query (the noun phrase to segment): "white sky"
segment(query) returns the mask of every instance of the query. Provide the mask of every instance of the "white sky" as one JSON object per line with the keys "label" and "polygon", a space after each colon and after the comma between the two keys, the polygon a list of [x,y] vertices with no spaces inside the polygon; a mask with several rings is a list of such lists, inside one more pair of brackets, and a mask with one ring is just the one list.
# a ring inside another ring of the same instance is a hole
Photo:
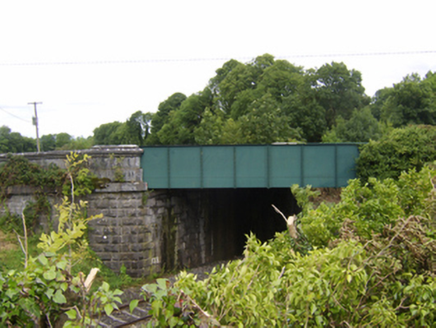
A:
{"label": "white sky", "polygon": [[[197,0],[142,1],[80,0],[68,1],[0,0],[0,126],[5,125],[25,136],[35,137],[35,128],[31,123],[33,107],[29,102],[43,102],[38,107],[40,135],[66,132],[75,137],[92,135],[94,129],[102,124],[117,121],[124,122],[136,111],[155,112],[160,103],[176,92],[182,92],[188,96],[203,89],[225,61],[233,58],[245,63],[258,56],[267,53],[305,68],[316,68],[333,61],[344,62],[349,68],[361,71],[366,92],[371,97],[379,89],[400,82],[404,76],[416,72],[423,76],[430,70],[436,71],[436,46],[434,42],[434,16],[436,4],[433,0],[397,1],[385,0],[300,0],[270,0],[266,1],[224,0],[219,1]],[[391,53],[388,55],[336,56],[332,54],[366,54],[370,53]],[[391,54],[413,52],[412,54]]]}

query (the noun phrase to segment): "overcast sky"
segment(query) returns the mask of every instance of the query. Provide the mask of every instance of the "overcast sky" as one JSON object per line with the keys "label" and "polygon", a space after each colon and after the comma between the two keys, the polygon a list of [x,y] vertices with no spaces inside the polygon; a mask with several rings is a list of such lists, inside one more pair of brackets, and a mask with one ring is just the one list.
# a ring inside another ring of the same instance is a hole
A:
{"label": "overcast sky", "polygon": [[316,68],[333,61],[344,62],[348,68],[361,71],[367,95],[372,96],[377,90],[400,82],[404,76],[415,72],[423,76],[430,70],[436,71],[436,46],[434,42],[434,16],[436,4],[433,0],[397,1],[383,0],[319,0],[307,1],[279,0],[258,1],[232,0],[211,1],[205,0],[143,1],[129,0],[120,1],[102,0],[46,1],[42,0],[12,1],[0,0],[0,126],[5,125],[25,136],[35,137],[35,129],[32,124],[33,106],[29,102],[42,102],[38,107],[40,135],[66,132],[75,137],[92,135],[94,129],[102,124],[117,121],[124,122],[136,111],[155,112],[160,103],[176,92],[182,92],[188,96],[203,89],[219,67],[226,61],[233,58],[245,63],[258,56],[267,53],[305,68]]}

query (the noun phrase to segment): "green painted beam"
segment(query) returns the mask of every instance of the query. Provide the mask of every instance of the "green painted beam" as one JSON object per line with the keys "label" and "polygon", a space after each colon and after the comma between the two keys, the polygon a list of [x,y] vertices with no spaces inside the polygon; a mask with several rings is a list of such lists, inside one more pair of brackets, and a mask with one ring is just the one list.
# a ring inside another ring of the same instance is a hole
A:
{"label": "green painted beam", "polygon": [[294,184],[305,185],[311,185],[315,187],[341,187],[346,186],[349,179],[355,178],[355,160],[359,155],[358,144],[290,144],[276,145],[198,146],[166,146],[144,147],[141,162],[144,181],[148,183],[149,189],[181,189],[204,188],[287,188]]}

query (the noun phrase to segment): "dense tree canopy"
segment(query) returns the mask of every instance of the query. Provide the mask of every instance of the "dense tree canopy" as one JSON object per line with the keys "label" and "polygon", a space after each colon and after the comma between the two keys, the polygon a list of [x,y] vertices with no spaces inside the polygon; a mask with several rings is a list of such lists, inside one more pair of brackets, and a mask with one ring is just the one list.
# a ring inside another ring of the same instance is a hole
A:
{"label": "dense tree canopy", "polygon": [[187,98],[184,94],[180,93],[176,93],[172,95],[167,99],[159,104],[158,109],[156,113],[152,115],[152,121],[150,130],[150,134],[146,142],[148,144],[159,144],[161,143],[158,136],[159,132],[162,128],[168,121],[170,112],[175,111],[180,108],[183,101]]}
{"label": "dense tree canopy", "polygon": [[12,132],[10,128],[3,125],[0,129],[0,153],[13,153],[28,152],[32,152],[36,151],[36,143],[34,139],[26,137],[20,136],[22,135],[16,132]]}
{"label": "dense tree canopy", "polygon": [[382,135],[382,129],[381,125],[372,114],[369,107],[366,107],[361,110],[354,110],[349,120],[344,120],[341,116],[336,121],[336,125],[322,137],[323,142],[367,142],[370,140],[376,140]]}
{"label": "dense tree canopy", "polygon": [[318,102],[326,111],[326,119],[328,127],[331,127],[335,124],[336,118],[340,116],[347,120],[351,117],[353,110],[362,108],[371,101],[364,93],[364,89],[362,83],[361,72],[354,70],[349,70],[344,63],[337,63],[333,62],[332,64],[327,64],[312,73],[315,81],[314,86],[316,90],[316,98]]}
{"label": "dense tree canopy", "polygon": [[[95,128],[93,138],[75,139],[65,133],[43,136],[41,142],[43,150],[89,147],[93,144],[178,145],[189,144],[258,144],[293,141],[302,142],[365,142],[378,139],[392,129],[414,124],[436,125],[436,74],[430,72],[423,78],[413,73],[391,87],[378,90],[371,100],[365,93],[361,73],[354,69],[350,69],[343,63],[334,62],[325,64],[318,68],[304,69],[285,60],[275,59],[271,54],[263,54],[246,63],[232,59],[223,64],[210,79],[204,89],[189,96],[176,92],[159,104],[156,113],[136,111],[124,122],[109,122]],[[34,140],[22,138],[4,127],[0,135],[0,151],[32,151]]]}
{"label": "dense tree canopy", "polygon": [[93,143],[96,145],[107,145],[130,144],[134,144],[142,146],[150,134],[151,130],[151,120],[154,114],[148,113],[142,113],[140,110],[131,115],[131,116],[125,123],[118,122],[106,123],[101,125],[94,130],[94,138]]}
{"label": "dense tree canopy", "polygon": [[360,72],[349,69],[342,63],[334,63],[323,66],[317,70],[307,71],[284,60],[275,60],[273,56],[265,54],[245,64],[235,60],[230,60],[217,70],[215,76],[211,78],[207,87],[202,91],[186,98],[179,93],[173,95],[161,104],[151,123],[151,134],[145,144],[185,144],[268,143],[282,141],[320,142],[322,136],[333,124],[339,116],[349,119],[353,110],[359,110],[369,103],[369,99],[364,93]]}
{"label": "dense tree canopy", "polygon": [[100,125],[100,126],[95,129],[94,130],[94,140],[95,144],[102,145],[120,144],[120,141],[116,133],[118,128],[122,127],[122,123],[118,122],[111,122],[113,123],[108,123]]}
{"label": "dense tree canopy", "polygon": [[404,126],[410,124],[428,124],[432,125],[436,124],[436,74],[429,72],[423,81],[419,75],[413,74],[405,77],[402,82],[396,84],[391,88],[386,89],[381,93],[381,97],[377,98],[376,105],[380,110],[381,119],[391,122],[394,127]]}

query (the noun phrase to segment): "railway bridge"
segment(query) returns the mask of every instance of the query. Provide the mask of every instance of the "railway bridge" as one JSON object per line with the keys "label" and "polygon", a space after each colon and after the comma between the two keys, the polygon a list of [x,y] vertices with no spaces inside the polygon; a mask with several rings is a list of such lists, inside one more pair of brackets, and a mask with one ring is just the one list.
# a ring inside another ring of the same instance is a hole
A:
{"label": "railway bridge", "polygon": [[143,179],[151,189],[242,188],[287,188],[296,183],[301,186],[310,185],[317,188],[323,187],[336,188],[346,186],[349,179],[355,178],[355,160],[359,153],[357,144],[284,144],[258,145],[208,146],[176,146],[144,147],[141,162],[143,173]]}
{"label": "railway bridge", "polygon": [[[269,145],[198,146],[171,146],[141,147],[124,145],[120,146],[96,146],[91,149],[76,152],[88,154],[91,158],[89,165],[91,172],[108,183],[95,189],[93,193],[87,196],[89,215],[103,214],[103,218],[90,221],[89,245],[106,265],[117,272],[123,265],[131,276],[143,276],[166,269],[197,266],[216,260],[224,260],[240,255],[245,245],[246,235],[252,232],[262,241],[272,238],[277,231],[286,230],[284,220],[271,208],[274,203],[286,216],[297,213],[299,209],[290,189],[293,184],[308,185],[318,188],[337,188],[346,186],[349,179],[355,178],[355,161],[359,154],[358,144],[273,144]],[[0,205],[0,215],[6,212],[21,215],[24,208],[34,200],[34,189],[18,186],[7,190],[8,198]],[[44,166],[54,163],[63,168],[66,156],[70,151],[16,154]],[[56,211],[53,206],[52,217],[41,218],[40,225],[46,230],[54,226]],[[47,196],[53,205],[61,201],[57,194]],[[6,154],[0,154],[0,164],[8,159]]]}

